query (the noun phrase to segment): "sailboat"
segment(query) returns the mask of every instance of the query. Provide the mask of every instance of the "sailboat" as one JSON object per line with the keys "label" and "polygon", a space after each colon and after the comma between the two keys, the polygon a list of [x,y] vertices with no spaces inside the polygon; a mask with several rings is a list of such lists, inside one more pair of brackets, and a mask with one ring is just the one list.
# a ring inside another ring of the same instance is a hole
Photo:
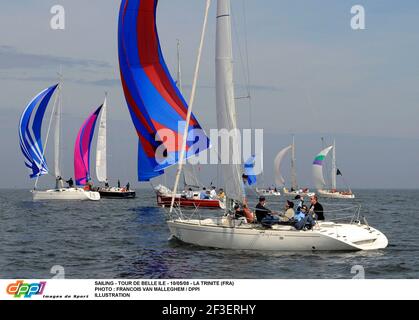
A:
{"label": "sailboat", "polygon": [[[202,184],[197,177],[196,166],[186,163],[182,171],[183,179],[183,191],[175,195],[175,204],[180,207],[191,208],[223,209],[225,208],[224,199],[217,198],[211,198],[209,195],[210,190],[204,189]],[[160,184],[154,188],[157,196],[157,205],[163,207],[170,206],[172,201],[173,191],[166,186]],[[180,42],[178,39],[177,48],[177,79],[176,83],[177,87],[181,93],[183,92],[182,81],[182,76],[180,53]],[[206,195],[204,199],[200,199],[202,194]]]}
{"label": "sailboat", "polygon": [[[275,182],[277,186],[283,186],[283,194],[287,196],[298,196],[296,195],[305,196],[310,196],[315,194],[311,193],[307,187],[302,189],[298,187],[296,169],[295,144],[295,138],[293,137],[292,145],[289,146],[281,150],[277,155],[274,162]],[[285,180],[282,174],[281,169],[281,165],[283,158],[287,155],[290,150],[291,152],[291,189],[285,188]]]}
{"label": "sailboat", "polygon": [[[30,178],[36,178],[34,190],[32,192],[33,200],[99,200],[99,193],[86,191],[80,188],[64,188],[61,176],[60,159],[60,129],[62,102],[61,96],[62,84],[57,84],[42,91],[28,104],[23,113],[20,120],[19,131],[20,147],[25,157],[25,166],[31,170]],[[39,178],[50,173],[45,156],[46,148],[51,129],[52,123],[55,123],[54,138],[54,174],[56,181],[56,185],[54,189],[44,190],[38,190],[37,186]],[[57,92],[45,141],[44,143],[41,136],[42,130],[42,126],[46,110],[51,99],[55,92]]]}
{"label": "sailboat", "polygon": [[[334,141],[334,144],[323,150],[315,157],[313,164],[313,177],[315,186],[317,190],[318,195],[322,197],[328,198],[343,199],[354,199],[355,196],[349,187],[349,191],[338,191],[337,188],[337,180],[336,182],[337,175],[341,175],[341,170],[337,169],[336,162],[336,144]],[[326,190],[326,185],[325,179],[323,173],[323,168],[325,164],[327,155],[333,150],[332,155],[331,188]]]}
{"label": "sailboat", "polygon": [[98,187],[97,190],[102,198],[113,198],[117,199],[130,198],[135,198],[136,194],[135,190],[127,190],[126,188],[116,187],[109,187],[107,167],[107,96],[106,96],[102,107],[101,114],[98,131],[96,151],[96,174],[98,181],[105,186]]}
{"label": "sailboat", "polygon": [[[368,225],[361,223],[358,219],[354,219],[349,223],[319,222],[314,230],[304,231],[298,231],[293,226],[275,225],[269,230],[260,225],[246,222],[246,219],[232,219],[232,207],[237,204],[242,204],[246,202],[241,179],[241,166],[237,164],[223,165],[226,194],[228,198],[225,215],[221,217],[203,219],[192,216],[187,218],[179,209],[169,212],[167,223],[172,237],[189,244],[206,247],[241,250],[296,251],[317,251],[321,250],[334,251],[343,251],[373,250],[385,248],[388,244],[388,240],[384,234]],[[237,129],[234,95],[230,7],[230,0],[217,0],[216,67],[216,87],[218,128]],[[233,146],[228,152],[237,155],[238,150]]]}

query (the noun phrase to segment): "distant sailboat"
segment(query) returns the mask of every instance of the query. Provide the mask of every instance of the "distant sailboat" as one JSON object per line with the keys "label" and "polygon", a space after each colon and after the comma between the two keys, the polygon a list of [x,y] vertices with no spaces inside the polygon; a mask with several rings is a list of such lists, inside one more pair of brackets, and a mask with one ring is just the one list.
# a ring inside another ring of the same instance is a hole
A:
{"label": "distant sailboat", "polygon": [[102,198],[115,198],[119,199],[126,198],[133,198],[136,196],[136,192],[133,190],[127,190],[127,188],[115,187],[110,187],[109,182],[107,168],[107,101],[107,96],[106,96],[102,107],[101,114],[98,131],[96,153],[96,175],[99,182],[104,185],[96,189],[100,194]]}
{"label": "distant sailboat", "polygon": [[[304,189],[299,188],[297,181],[296,165],[295,146],[295,140],[293,136],[292,145],[289,146],[280,151],[276,157],[274,163],[275,177],[275,181],[277,186],[282,186],[284,195],[289,196],[298,196],[296,195],[305,196],[310,196],[314,194],[310,192],[308,188],[302,188]],[[281,164],[283,159],[289,152],[291,150],[291,188],[289,189],[285,187],[285,180],[281,171]]]}
{"label": "distant sailboat", "polygon": [[[63,187],[63,181],[61,176],[60,159],[60,129],[62,102],[61,97],[61,85],[57,84],[41,92],[28,104],[23,113],[20,121],[19,136],[21,149],[26,159],[25,164],[31,171],[30,178],[36,178],[35,188],[32,192],[34,200],[97,200],[101,197],[95,192],[88,192],[80,188],[73,188],[71,185],[68,189]],[[37,189],[38,180],[41,176],[49,174],[49,171],[45,157],[45,150],[53,121],[55,125],[54,138],[54,173],[56,181],[56,188],[43,191]],[[49,126],[47,132],[46,140],[44,145],[41,137],[42,125],[45,113],[51,98],[56,91],[58,91],[55,101]]]}
{"label": "distant sailboat", "polygon": [[[341,175],[341,171],[337,169],[336,162],[336,145],[334,141],[334,144],[323,150],[315,157],[313,164],[313,176],[314,182],[317,192],[320,196],[328,198],[345,199],[354,199],[355,196],[349,187],[349,191],[337,191],[337,185],[336,178],[338,174]],[[326,188],[327,185],[324,177],[323,170],[327,155],[333,150],[332,157],[331,188],[329,189]]]}

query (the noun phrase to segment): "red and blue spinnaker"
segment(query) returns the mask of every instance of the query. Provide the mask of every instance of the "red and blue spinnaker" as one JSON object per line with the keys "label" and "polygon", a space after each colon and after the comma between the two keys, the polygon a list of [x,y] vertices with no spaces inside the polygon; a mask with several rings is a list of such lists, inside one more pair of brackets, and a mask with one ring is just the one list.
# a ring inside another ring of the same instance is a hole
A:
{"label": "red and blue spinnaker", "polygon": [[[121,79],[128,108],[139,139],[138,150],[138,181],[148,181],[164,173],[164,169],[175,164],[179,161],[187,114],[188,106],[170,74],[164,60],[159,40],[156,24],[156,9],[158,0],[123,0],[120,7],[119,26],[119,58]],[[186,157],[190,157],[208,148],[209,140],[193,114],[188,129]],[[171,136],[168,140],[163,136]]]}
{"label": "red and blue spinnaker", "polygon": [[91,178],[90,173],[90,150],[92,141],[97,120],[99,116],[102,106],[101,106],[94,112],[93,112],[83,124],[79,131],[75,144],[74,151],[74,168],[76,183],[76,185],[81,186],[86,185]]}
{"label": "red and blue spinnaker", "polygon": [[[44,148],[41,136],[42,124],[47,107],[52,96],[59,84],[57,84],[40,92],[26,107],[21,117],[19,125],[19,133],[20,147],[22,152],[25,157],[25,165],[31,170],[30,177],[33,178],[48,174],[48,168],[44,152]],[[31,120],[34,113],[33,119],[31,124]]]}

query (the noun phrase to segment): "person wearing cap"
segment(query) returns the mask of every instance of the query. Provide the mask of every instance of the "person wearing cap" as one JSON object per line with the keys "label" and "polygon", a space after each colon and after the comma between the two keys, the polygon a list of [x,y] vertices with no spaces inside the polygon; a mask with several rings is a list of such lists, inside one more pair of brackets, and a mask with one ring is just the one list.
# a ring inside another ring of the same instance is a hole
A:
{"label": "person wearing cap", "polygon": [[297,230],[301,230],[305,228],[311,229],[316,223],[310,214],[308,214],[308,209],[306,205],[301,206],[301,210],[296,213],[294,218],[297,222],[293,225]]}
{"label": "person wearing cap", "polygon": [[296,195],[294,199],[294,200],[298,200],[297,204],[296,208],[297,206],[297,211],[299,211],[303,205],[304,203],[304,198],[300,195]]}

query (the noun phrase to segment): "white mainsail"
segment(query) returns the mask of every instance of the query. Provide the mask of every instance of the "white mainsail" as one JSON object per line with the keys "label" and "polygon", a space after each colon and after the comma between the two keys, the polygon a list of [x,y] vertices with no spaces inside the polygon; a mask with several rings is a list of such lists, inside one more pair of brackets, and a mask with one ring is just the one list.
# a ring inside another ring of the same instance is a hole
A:
{"label": "white mainsail", "polygon": [[331,178],[332,186],[332,190],[336,190],[337,184],[337,174],[336,157],[336,144],[335,139],[333,144],[332,161],[332,171]]}
{"label": "white mainsail", "polygon": [[326,183],[323,174],[323,166],[325,162],[326,157],[328,154],[333,148],[333,146],[330,146],[319,153],[314,160],[313,165],[313,178],[315,186],[318,189],[323,189],[326,187]]}
{"label": "white mainsail", "polygon": [[218,130],[227,130],[230,135],[230,147],[228,148],[229,164],[222,164],[226,195],[231,199],[244,202],[244,195],[242,179],[241,158],[239,144],[240,146],[240,136],[237,127],[235,100],[233,77],[233,56],[231,26],[230,7],[230,0],[217,0],[217,20],[216,43],[216,97]]}
{"label": "white mainsail", "polygon": [[292,148],[291,167],[291,188],[292,186],[293,190],[297,190],[298,188],[297,178],[296,167],[295,147],[295,138],[293,135]]}
{"label": "white mainsail", "polygon": [[276,157],[274,161],[274,162],[275,182],[277,186],[284,186],[285,184],[285,180],[281,172],[281,163],[286,154],[292,149],[292,145],[290,145],[279,152]]}
{"label": "white mainsail", "polygon": [[102,108],[99,128],[98,133],[97,143],[96,158],[96,173],[98,181],[103,183],[107,182],[108,177],[107,176],[107,159],[106,155],[107,149],[106,133],[107,129],[107,97],[105,97],[104,103]]}

